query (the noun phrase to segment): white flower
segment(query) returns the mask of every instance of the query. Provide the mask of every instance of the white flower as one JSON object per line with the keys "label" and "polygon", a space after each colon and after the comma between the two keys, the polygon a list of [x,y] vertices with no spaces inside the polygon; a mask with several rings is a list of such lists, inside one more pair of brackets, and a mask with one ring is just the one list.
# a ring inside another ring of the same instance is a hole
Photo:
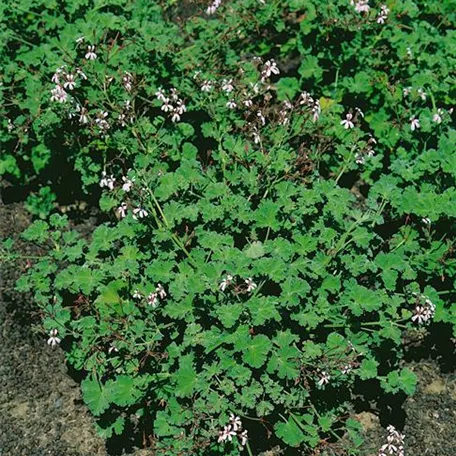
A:
{"label": "white flower", "polygon": [[415,307],[414,314],[411,319],[414,322],[421,324],[427,323],[434,317],[435,313],[436,307],[428,297],[414,294],[417,296],[418,303]]}
{"label": "white flower", "polygon": [[170,112],[174,110],[173,104],[172,106],[170,103],[170,102],[169,98],[165,98],[161,101],[163,101],[163,105],[161,106],[161,110],[165,112]]}
{"label": "white flower", "polygon": [[427,225],[431,225],[431,221],[430,219],[426,217],[427,218],[422,218],[422,222]]}
{"label": "white flower", "polygon": [[239,437],[241,441],[240,443],[243,448],[246,444],[248,439],[247,432],[248,434],[247,430],[244,430],[242,433],[238,434],[238,438]]}
{"label": "white flower", "polygon": [[128,93],[129,92],[130,92],[132,88],[133,77],[131,73],[127,72],[125,72],[123,78],[122,76],[122,81],[124,86]]}
{"label": "white flower", "polygon": [[81,44],[85,39],[85,38],[86,37],[82,36],[78,38],[77,37],[76,42],[77,44]]}
{"label": "white flower", "polygon": [[7,126],[8,132],[12,132],[10,131],[14,130],[14,125],[12,121],[10,120],[12,119],[8,119],[8,123]]}
{"label": "white flower", "polygon": [[81,124],[85,124],[89,121],[86,108],[83,107],[78,104],[76,108],[76,110],[80,113],[79,122]]}
{"label": "white flower", "polygon": [[420,123],[418,118],[412,117],[410,120],[410,127],[411,131],[415,131],[415,130],[420,128]]}
{"label": "white flower", "polygon": [[237,431],[242,429],[242,424],[241,420],[239,416],[236,416],[232,413],[230,413],[230,422],[232,426],[233,430],[237,432]]}
{"label": "white flower", "polygon": [[440,124],[442,121],[443,110],[440,107],[435,114],[433,116],[433,122]]}
{"label": "white flower", "polygon": [[125,176],[122,177],[123,182],[122,189],[125,192],[130,192],[131,189],[135,180],[134,178],[131,179]]}
{"label": "white flower", "polygon": [[413,55],[413,53],[410,47],[407,47],[406,51],[409,58],[411,58]]}
{"label": "white flower", "polygon": [[412,88],[413,87],[407,87],[403,89],[403,95],[406,96],[410,95]]}
{"label": "white flower", "polygon": [[368,13],[370,9],[370,7],[368,3],[368,0],[358,0],[355,4],[353,1],[350,3],[354,4],[355,10],[356,12],[361,13],[363,12]]}
{"label": "white flower", "polygon": [[51,81],[57,85],[59,84],[60,80],[60,74],[62,73],[64,66],[61,67],[56,69],[56,70],[53,76],[52,77]]}
{"label": "white flower", "polygon": [[245,282],[247,286],[247,291],[250,292],[256,289],[257,288],[257,284],[251,279],[253,278],[249,278],[245,280]]}
{"label": "white flower", "polygon": [[426,100],[427,95],[422,88],[419,88],[417,91],[419,97],[424,101]]}
{"label": "white flower", "polygon": [[355,111],[362,117],[364,118],[364,114],[362,110],[359,107],[355,107]]}
{"label": "white flower", "polygon": [[225,279],[224,278],[219,286],[219,289],[223,292],[231,283],[233,279],[233,276],[228,274]]}
{"label": "white flower", "polygon": [[201,89],[203,92],[207,92],[211,91],[213,87],[213,83],[211,81],[207,80],[205,80],[202,85],[201,88]]}
{"label": "white flower", "polygon": [[390,12],[389,8],[385,5],[381,5],[381,9],[378,15],[377,19],[377,23],[382,24],[384,24]]}
{"label": "white flower", "polygon": [[345,129],[353,129],[354,127],[354,123],[352,122],[353,116],[351,113],[347,113],[349,114],[346,114],[346,118],[339,123],[344,126]]}
{"label": "white flower", "polygon": [[115,346],[111,345],[108,350],[108,354],[110,354],[114,351],[115,352],[119,352],[119,351]]}
{"label": "white flower", "polygon": [[67,101],[68,95],[66,91],[60,85],[56,85],[54,89],[51,90],[51,101],[55,101],[61,103],[63,103]]}
{"label": "white flower", "polygon": [[181,118],[178,112],[176,111],[175,111],[172,116],[171,120],[175,123],[175,122],[179,122]]}
{"label": "white flower", "polygon": [[254,83],[250,82],[249,85],[253,91],[255,93],[253,94],[258,94],[260,89],[258,81],[257,83]]}
{"label": "white flower", "polygon": [[165,299],[167,295],[165,290],[163,286],[159,283],[157,287],[156,288],[156,292],[160,298],[161,299]]}
{"label": "white flower", "polygon": [[225,79],[222,82],[222,90],[228,93],[232,92],[234,90],[234,86],[232,84],[232,79],[229,80]]}
{"label": "white flower", "polygon": [[108,117],[108,113],[105,111],[101,111],[97,113],[97,117],[95,120],[95,122],[100,129],[102,130],[106,130],[110,128],[109,124],[106,119]]}
{"label": "white flower", "polygon": [[226,106],[230,109],[235,109],[237,105],[234,101],[235,100],[229,100],[226,104]]}
{"label": "white flower", "polygon": [[164,102],[166,99],[166,97],[162,88],[159,88],[155,94],[156,98],[159,100]]}
{"label": "white flower", "polygon": [[52,329],[50,332],[50,336],[48,340],[47,339],[47,344],[53,347],[60,343],[61,341],[61,340],[58,336],[57,338],[58,330],[56,329]]}
{"label": "white flower", "polygon": [[153,308],[157,307],[158,303],[158,296],[156,292],[152,292],[154,293],[150,293],[147,297],[147,300],[148,304],[152,306]]}
{"label": "white flower", "polygon": [[64,88],[66,88],[70,90],[73,90],[75,87],[75,78],[73,74],[70,73],[65,75],[65,79]]}
{"label": "white flower", "polygon": [[276,62],[272,59],[267,61],[266,61],[263,67],[262,74],[261,72],[262,79],[263,81],[268,78],[273,74],[274,74],[278,75],[280,72],[279,68],[277,66]]}
{"label": "white flower", "polygon": [[254,141],[254,143],[257,144],[261,142],[261,137],[257,128],[255,126],[254,128],[254,132],[253,130],[252,134]]}
{"label": "white flower", "polygon": [[135,220],[144,218],[148,216],[148,212],[145,209],[141,208],[135,208],[133,211],[133,217]]}
{"label": "white flower", "polygon": [[378,456],[404,456],[404,447],[403,447],[405,436],[397,431],[391,424],[387,428],[388,434],[387,439],[387,443],[385,444],[379,449]]}
{"label": "white flower", "polygon": [[185,111],[186,113],[186,106],[181,99],[177,101],[177,106],[175,107],[175,111],[178,112],[179,115],[182,115]]}
{"label": "white flower", "polygon": [[85,58],[88,60],[94,60],[97,58],[97,54],[95,52],[95,46],[93,45],[89,45],[87,49],[87,53],[85,54]]}
{"label": "white flower", "polygon": [[214,2],[206,9],[206,13],[209,15],[211,15],[215,13],[218,8],[219,8],[221,4],[221,0],[214,0]]}
{"label": "white flower", "polygon": [[244,100],[243,103],[246,107],[251,107],[253,105],[253,101],[250,99],[246,99],[248,100]]}
{"label": "white flower", "polygon": [[222,431],[219,432],[218,444],[219,443],[224,442],[228,440],[228,441],[232,441],[233,436],[236,436],[236,432],[232,429],[231,425],[228,425],[224,427]]}
{"label": "white flower", "polygon": [[125,202],[122,202],[120,206],[118,207],[116,211],[120,218],[125,218],[127,213],[127,206]]}
{"label": "white flower", "polygon": [[328,384],[331,377],[324,371],[323,370],[320,374],[320,381],[319,379],[318,384],[319,386],[323,386],[327,384]]}
{"label": "white flower", "polygon": [[321,109],[319,100],[316,100],[312,109],[312,121],[315,123],[319,118],[321,113]]}
{"label": "white flower", "polygon": [[77,68],[76,71],[76,72],[82,79],[87,80],[87,76],[86,75],[81,69]]}
{"label": "white flower", "polygon": [[140,293],[138,289],[135,289],[132,296],[133,296],[134,299],[140,299],[142,298],[142,294]]}
{"label": "white flower", "polygon": [[355,154],[355,159],[356,163],[360,164],[364,164],[365,162],[365,158],[362,154],[358,153]]}
{"label": "white flower", "polygon": [[341,371],[343,375],[345,375],[349,374],[352,370],[352,366],[349,364],[348,364],[344,366],[343,367]]}
{"label": "white flower", "polygon": [[179,98],[177,93],[177,89],[176,88],[172,88],[170,89],[171,95],[171,97],[173,101],[177,101]]}
{"label": "white flower", "polygon": [[101,179],[99,184],[101,188],[105,187],[110,188],[108,189],[112,191],[114,189],[114,185],[116,180],[113,175],[107,177],[107,175],[105,171],[103,171],[102,174],[102,179]]}
{"label": "white flower", "polygon": [[260,120],[262,125],[264,126],[266,122],[266,120],[261,111],[258,111],[257,114],[257,116]]}

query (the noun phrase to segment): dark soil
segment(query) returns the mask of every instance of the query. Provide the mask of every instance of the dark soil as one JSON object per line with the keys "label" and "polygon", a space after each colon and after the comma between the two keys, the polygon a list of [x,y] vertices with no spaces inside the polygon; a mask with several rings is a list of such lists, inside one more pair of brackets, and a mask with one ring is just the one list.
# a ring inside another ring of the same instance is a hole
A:
{"label": "dark soil", "polygon": [[[14,282],[26,266],[26,260],[13,264],[0,264],[0,456],[109,456],[105,444],[96,434],[94,422],[82,401],[79,386],[69,375],[63,354],[59,347],[53,349],[47,345],[45,336],[34,330],[38,321],[33,312],[33,303],[14,291]],[[386,440],[386,425],[393,424],[405,434],[406,454],[420,456],[456,456],[456,374],[454,368],[455,358],[454,345],[445,348],[445,364],[440,359],[422,360],[419,355],[410,357],[407,364],[419,377],[417,393],[404,401],[400,398],[384,407],[375,404],[354,416],[364,425],[366,442],[361,451],[361,456],[377,456],[378,449]],[[27,226],[28,218],[20,204],[0,205],[0,238],[17,235]],[[282,454],[279,447],[261,455],[268,456]],[[136,451],[135,456],[153,456],[149,450]],[[24,246],[24,254],[34,254],[29,249]]]}
{"label": "dark soil", "polygon": [[[27,262],[21,261],[13,265],[0,264],[0,456],[107,456],[104,443],[96,434],[93,420],[82,402],[79,387],[68,375],[63,354],[59,348],[54,349],[47,345],[44,335],[34,334],[32,330],[36,322],[32,312],[33,304],[14,291],[14,284]],[[20,205],[12,204],[7,206],[0,204],[0,238],[18,234],[27,226],[28,220]]]}
{"label": "dark soil", "polygon": [[377,456],[379,447],[385,443],[387,434],[385,427],[389,424],[395,425],[405,436],[405,454],[417,456],[456,456],[456,375],[454,371],[450,373],[444,373],[436,361],[430,360],[423,360],[409,363],[408,367],[412,369],[418,377],[418,384],[416,393],[411,397],[407,398],[404,403],[396,408],[392,407],[389,411],[390,419],[385,420],[381,413],[362,412],[354,416],[362,423],[365,433],[365,444],[362,451],[363,456]]}

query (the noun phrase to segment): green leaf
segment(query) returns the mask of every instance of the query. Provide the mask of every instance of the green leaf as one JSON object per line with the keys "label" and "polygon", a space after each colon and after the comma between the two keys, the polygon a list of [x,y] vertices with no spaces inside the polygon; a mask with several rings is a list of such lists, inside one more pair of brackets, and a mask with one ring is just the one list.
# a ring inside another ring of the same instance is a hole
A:
{"label": "green leaf", "polygon": [[263,244],[259,241],[255,241],[249,245],[245,251],[245,253],[248,258],[255,259],[264,256],[265,252]]}
{"label": "green leaf", "polygon": [[222,323],[225,328],[231,328],[238,320],[243,310],[243,305],[239,303],[233,304],[223,305],[218,307],[216,312],[219,319]]}
{"label": "green leaf", "polygon": [[399,377],[399,386],[407,395],[411,395],[415,393],[417,382],[417,376],[409,368],[405,368],[401,370]]}
{"label": "green leaf", "polygon": [[252,316],[252,322],[254,326],[263,325],[266,321],[273,320],[280,321],[280,315],[276,307],[278,303],[277,304],[277,300],[272,297],[262,296],[254,296],[247,302],[247,306]]}
{"label": "green leaf", "polygon": [[111,402],[111,397],[110,392],[108,388],[100,384],[96,381],[90,378],[87,378],[82,381],[81,385],[81,389],[83,394],[84,401],[87,405],[92,413],[96,416],[100,415],[108,409]]}
{"label": "green leaf", "polygon": [[300,354],[299,350],[297,348],[290,346],[279,349],[272,354],[267,366],[268,372],[274,372],[276,371],[279,378],[283,379],[287,378],[288,379],[293,380],[299,377],[299,365],[298,361]]}
{"label": "green leaf", "polygon": [[303,432],[296,422],[291,416],[286,422],[278,422],[274,427],[276,431],[278,437],[282,439],[286,444],[292,447],[297,447],[306,440],[306,438]]}
{"label": "green leaf", "polygon": [[197,382],[197,373],[193,365],[193,358],[191,355],[187,355],[182,357],[180,363],[180,367],[174,376],[176,382],[176,386],[175,393],[177,397],[191,397],[193,393],[195,386]]}
{"label": "green leaf", "polygon": [[140,395],[138,390],[136,389],[134,380],[132,377],[125,375],[121,375],[111,382],[109,386],[111,394],[111,399],[114,404],[121,406],[126,406],[130,404],[134,404]]}
{"label": "green leaf", "polygon": [[33,241],[44,242],[49,236],[49,225],[45,221],[37,220],[30,225],[22,234],[23,238],[29,241]]}
{"label": "green leaf", "polygon": [[243,355],[243,360],[251,366],[256,368],[260,368],[264,364],[266,360],[271,347],[271,342],[266,335],[259,335],[252,338],[245,348]]}
{"label": "green leaf", "polygon": [[367,358],[369,359],[364,359],[360,366],[358,370],[358,374],[361,379],[365,380],[378,377],[377,376],[377,368],[379,364],[377,361],[371,358]]}
{"label": "green leaf", "polygon": [[283,77],[278,81],[276,85],[277,89],[277,93],[279,100],[283,101],[286,100],[292,100],[299,91],[300,90],[299,81],[295,78]]}

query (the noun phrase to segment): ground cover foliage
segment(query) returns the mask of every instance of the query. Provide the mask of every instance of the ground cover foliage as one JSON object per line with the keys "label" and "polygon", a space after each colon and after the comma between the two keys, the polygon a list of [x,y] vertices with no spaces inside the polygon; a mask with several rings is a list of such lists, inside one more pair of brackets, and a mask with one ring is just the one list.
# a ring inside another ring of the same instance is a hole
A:
{"label": "ground cover foliage", "polygon": [[[324,0],[188,2],[67,0],[62,2],[6,1],[0,7],[1,116],[0,173],[9,188],[26,186],[33,191],[26,204],[37,219],[24,233],[24,239],[44,246],[48,254],[32,259],[18,286],[21,291],[32,292],[51,345],[61,344],[74,368],[84,373],[81,390],[104,438],[120,435],[139,436],[154,454],[253,455],[278,443],[292,454],[359,454],[359,423],[348,417],[352,399],[363,381],[374,381],[387,393],[413,394],[417,382],[414,373],[402,365],[404,336],[416,332],[425,337],[431,324],[454,325],[456,178],[454,114],[456,53],[455,2],[390,1],[384,2]],[[56,204],[64,194],[97,202],[101,220],[90,237],[78,235]],[[3,258],[14,258],[14,245],[3,242]]]}

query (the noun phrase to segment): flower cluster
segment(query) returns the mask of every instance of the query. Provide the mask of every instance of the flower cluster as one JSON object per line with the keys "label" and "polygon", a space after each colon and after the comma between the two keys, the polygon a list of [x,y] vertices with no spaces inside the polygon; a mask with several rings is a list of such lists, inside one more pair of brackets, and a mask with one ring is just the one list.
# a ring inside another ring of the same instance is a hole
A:
{"label": "flower cluster", "polygon": [[[134,220],[142,219],[147,217],[149,214],[147,210],[141,207],[137,207],[132,210],[132,216]],[[124,202],[123,201],[117,209],[116,212],[120,219],[121,218],[125,218],[127,215],[128,209],[128,205]]]}
{"label": "flower cluster", "polygon": [[[157,307],[158,304],[160,300],[164,300],[167,296],[167,294],[163,286],[159,283],[155,289],[155,291],[148,294],[146,298],[148,304],[152,306],[153,308]],[[141,299],[144,297],[143,296],[139,290],[135,289],[132,295],[134,299]]]}
{"label": "flower cluster", "polygon": [[232,413],[230,415],[230,422],[223,429],[219,431],[218,443],[223,443],[227,441],[231,442],[233,439],[233,437],[237,437],[242,448],[246,445],[248,439],[247,434],[247,430],[242,430],[242,423],[240,417],[236,416]]}
{"label": "flower cluster", "polygon": [[76,68],[75,73],[68,72],[65,70],[66,66],[64,65],[57,69],[51,79],[51,80],[55,85],[53,89],[51,89],[51,94],[50,101],[55,102],[64,103],[69,100],[69,95],[67,91],[72,91],[75,89],[77,80],[79,78],[87,80],[87,76],[80,68]]}
{"label": "flower cluster", "polygon": [[413,316],[412,317],[412,321],[421,324],[425,324],[430,322],[435,314],[436,307],[429,298],[423,295],[420,295],[414,292],[413,295],[416,299],[416,303]]}
{"label": "flower cluster", "polygon": [[390,425],[387,428],[388,434],[387,438],[387,442],[381,447],[379,451],[378,456],[405,456],[404,447],[404,440],[405,436],[396,430],[394,426]]}
{"label": "flower cluster", "polygon": [[[427,94],[423,88],[419,88],[413,91],[412,87],[408,86],[408,87],[403,88],[403,93],[404,97],[409,97],[414,91],[416,98],[420,98],[423,102],[427,100]],[[445,115],[450,116],[453,112],[453,108],[451,108],[446,111],[441,108],[437,108],[432,117],[432,122],[439,125],[443,122]],[[410,124],[410,129],[412,132],[420,129],[421,125],[420,121],[417,116],[413,116],[409,118]]]}
{"label": "flower cluster", "polygon": [[302,106],[306,106],[311,111],[312,117],[312,121],[315,122],[319,119],[321,112],[321,108],[319,100],[314,99],[308,92],[303,92],[300,96],[299,104]]}
{"label": "flower cluster", "polygon": [[372,136],[370,136],[367,142],[365,148],[355,154],[355,159],[356,163],[360,164],[364,164],[366,159],[366,157],[371,157],[375,155],[375,150],[374,152],[373,146],[377,143],[376,139]]}
{"label": "flower cluster", "polygon": [[162,88],[159,88],[155,94],[156,98],[162,102],[161,111],[168,113],[171,117],[172,122],[179,122],[184,112],[186,112],[186,107],[183,100],[179,97],[177,93],[177,89],[171,87],[169,96],[167,96]]}
{"label": "flower cluster", "polygon": [[[234,276],[227,274],[226,276],[221,282],[218,287],[220,291],[224,292],[229,286],[233,285],[234,281]],[[245,292],[250,292],[254,291],[257,287],[258,285],[254,282],[252,278],[248,278],[244,280],[244,286],[240,289],[245,289]]]}

